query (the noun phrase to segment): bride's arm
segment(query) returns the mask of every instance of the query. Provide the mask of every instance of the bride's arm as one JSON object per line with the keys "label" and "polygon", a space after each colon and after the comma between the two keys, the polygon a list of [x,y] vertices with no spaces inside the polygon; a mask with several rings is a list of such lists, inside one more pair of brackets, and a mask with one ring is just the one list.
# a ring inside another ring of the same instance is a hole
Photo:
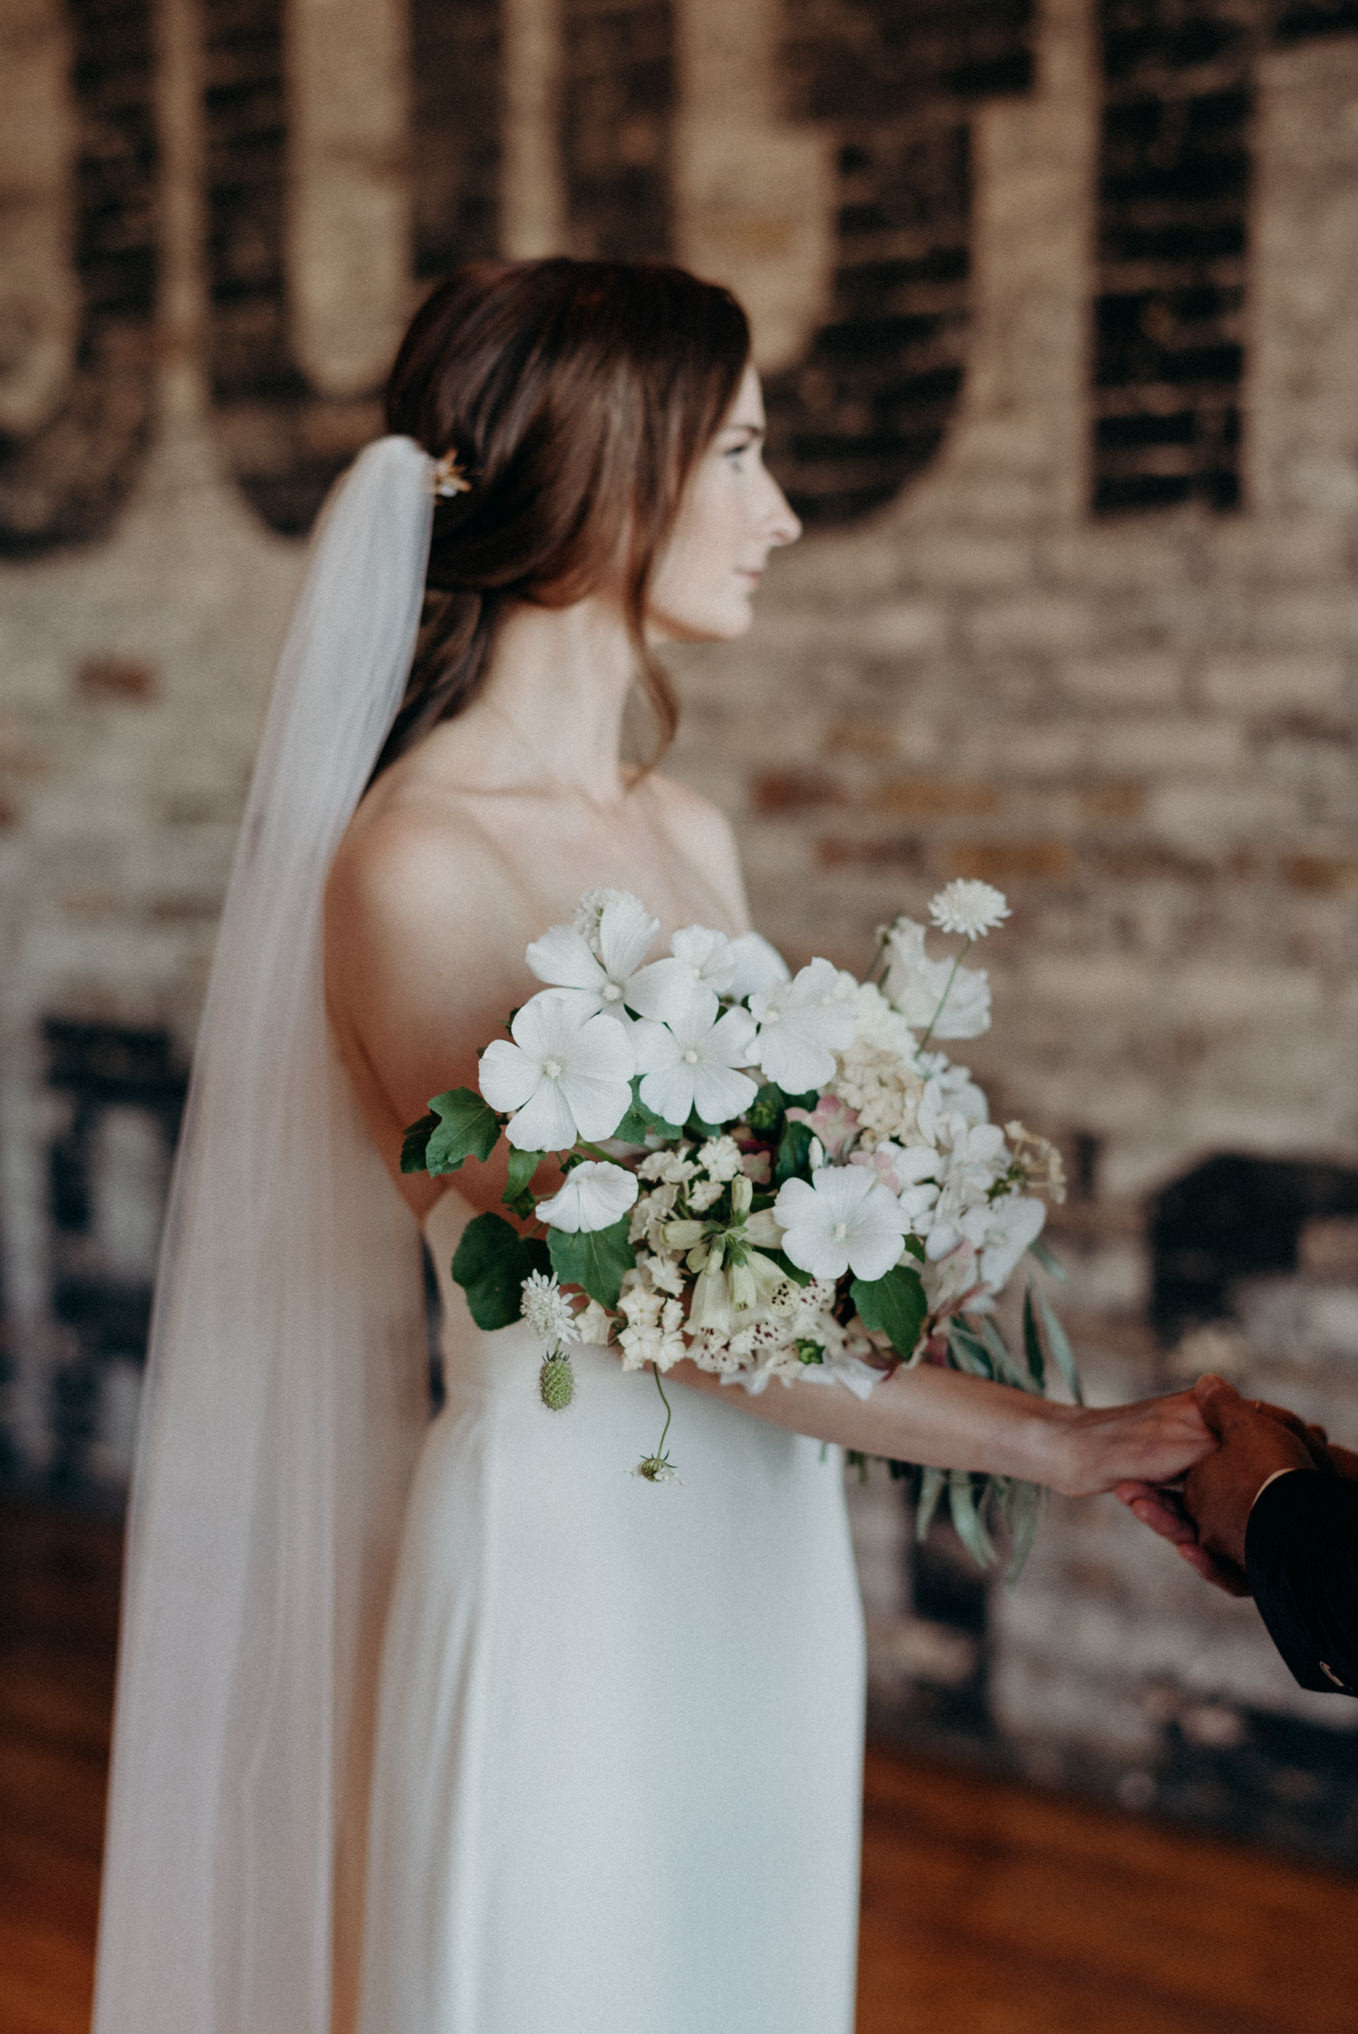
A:
{"label": "bride's arm", "polygon": [[665,1377],[713,1394],[774,1425],[871,1454],[927,1465],[973,1469],[1023,1478],[1075,1497],[1109,1491],[1131,1475],[1149,1484],[1172,1484],[1217,1444],[1189,1391],[1121,1406],[1093,1409],[1057,1404],[1009,1387],[931,1365],[895,1369],[863,1401],[843,1385],[774,1379],[755,1397],[684,1361]]}

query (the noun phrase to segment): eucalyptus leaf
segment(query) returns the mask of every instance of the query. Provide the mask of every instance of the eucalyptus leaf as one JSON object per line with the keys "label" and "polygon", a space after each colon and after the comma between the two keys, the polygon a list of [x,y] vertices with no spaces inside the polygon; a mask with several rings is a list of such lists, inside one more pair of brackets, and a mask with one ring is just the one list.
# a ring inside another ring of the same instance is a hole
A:
{"label": "eucalyptus leaf", "polygon": [[982,1316],[981,1329],[982,1338],[994,1364],[996,1377],[1020,1390],[1029,1391],[1033,1388],[1028,1376],[1016,1363],[1002,1335],[992,1319]]}
{"label": "eucalyptus leaf", "polygon": [[438,1128],[440,1118],[431,1111],[415,1123],[408,1126],[404,1133],[400,1166],[402,1173],[421,1173],[426,1171],[426,1153],[431,1133]]}
{"label": "eucalyptus leaf", "polygon": [[540,1240],[525,1238],[500,1215],[485,1213],[473,1218],[466,1226],[452,1262],[452,1278],[464,1288],[472,1318],[481,1329],[492,1330],[511,1325],[521,1317],[522,1281],[534,1270],[545,1274],[551,1269],[547,1247]]}
{"label": "eucalyptus leaf", "polygon": [[635,1252],[628,1239],[630,1216],[625,1214],[614,1224],[602,1230],[574,1233],[550,1229],[548,1239],[551,1263],[561,1283],[580,1286],[589,1296],[608,1308],[617,1307],[623,1274],[635,1264]]}
{"label": "eucalyptus leaf", "polygon": [[1034,1312],[1032,1288],[1030,1283],[1025,1293],[1023,1309],[1023,1333],[1025,1353],[1029,1370],[1038,1392],[1045,1392],[1045,1358]]}
{"label": "eucalyptus leaf", "polygon": [[916,1508],[916,1540],[921,1542],[926,1538],[947,1480],[947,1473],[944,1469],[934,1466],[927,1466],[922,1469],[919,1495]]}
{"label": "eucalyptus leaf", "polygon": [[898,1264],[876,1281],[853,1280],[850,1288],[853,1304],[866,1327],[886,1334],[898,1355],[908,1361],[913,1354],[928,1310],[928,1303],[918,1271]]}
{"label": "eucalyptus leaf", "polygon": [[1011,1588],[1016,1584],[1034,1545],[1044,1506],[1044,1493],[1038,1485],[1019,1479],[1006,1480],[1002,1503],[1004,1516],[1010,1544],[1004,1579]]}
{"label": "eucalyptus leaf", "polygon": [[992,1360],[983,1343],[957,1318],[949,1324],[948,1342],[949,1349],[957,1368],[966,1373],[993,1381],[994,1369]]}
{"label": "eucalyptus leaf", "polygon": [[1060,1283],[1067,1283],[1068,1273],[1060,1261],[1045,1243],[1038,1239],[1029,1245],[1029,1253],[1045,1271]]}
{"label": "eucalyptus leaf", "polygon": [[971,1471],[951,1469],[948,1473],[949,1502],[952,1522],[964,1546],[980,1568],[987,1569],[994,1566],[998,1557],[977,1506]]}
{"label": "eucalyptus leaf", "polygon": [[1063,1327],[1040,1288],[1032,1287],[1034,1298],[1049,1352],[1056,1363],[1077,1405],[1084,1405],[1083,1393],[1073,1352]]}
{"label": "eucalyptus leaf", "polygon": [[426,1150],[426,1170],[434,1176],[457,1171],[468,1157],[487,1159],[499,1140],[501,1125],[497,1115],[475,1091],[462,1087],[432,1098],[429,1108],[439,1119],[438,1127],[430,1133]]}

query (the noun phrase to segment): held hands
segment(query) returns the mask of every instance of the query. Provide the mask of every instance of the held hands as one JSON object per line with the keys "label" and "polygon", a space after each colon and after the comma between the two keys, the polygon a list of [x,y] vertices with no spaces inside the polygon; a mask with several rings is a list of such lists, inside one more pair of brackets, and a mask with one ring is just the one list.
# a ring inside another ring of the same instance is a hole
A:
{"label": "held hands", "polygon": [[1236,1596],[1250,1593],[1244,1570],[1245,1535],[1251,1508],[1264,1485],[1279,1471],[1298,1469],[1346,1474],[1358,1472],[1358,1458],[1343,1449],[1329,1450],[1322,1428],[1306,1426],[1296,1415],[1282,1408],[1246,1400],[1226,1381],[1210,1374],[1199,1380],[1192,1394],[1219,1446],[1189,1470],[1181,1496],[1146,1479],[1120,1482],[1115,1493],[1142,1523],[1175,1545],[1176,1551],[1206,1580]]}

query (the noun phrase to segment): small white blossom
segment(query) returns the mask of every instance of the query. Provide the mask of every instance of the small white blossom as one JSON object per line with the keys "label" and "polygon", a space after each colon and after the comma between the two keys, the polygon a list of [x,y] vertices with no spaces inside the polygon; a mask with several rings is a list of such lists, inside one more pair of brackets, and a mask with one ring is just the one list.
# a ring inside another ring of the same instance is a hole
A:
{"label": "small white blossom", "polygon": [[638,1176],[643,1179],[679,1185],[692,1178],[698,1169],[696,1165],[686,1154],[693,1148],[685,1143],[675,1148],[665,1148],[649,1154],[637,1167]]}
{"label": "small white blossom", "polygon": [[746,1012],[736,1007],[719,1016],[717,998],[707,991],[697,993],[683,1013],[666,1024],[644,1021],[636,1029],[641,1101],[666,1120],[682,1125],[695,1108],[706,1123],[722,1123],[739,1115],[754,1098],[758,1084],[740,1069],[750,1063],[754,1028]]}
{"label": "small white blossom", "polygon": [[950,961],[934,961],[924,952],[925,928],[906,917],[898,918],[889,931],[887,945],[888,962],[884,982],[885,993],[911,1029],[940,1038],[968,1038],[982,1035],[990,1025],[990,990],[986,971],[957,967]]}
{"label": "small white blossom", "polygon": [[534,975],[576,1001],[586,1014],[603,1013],[626,1020],[625,1004],[637,1007],[635,999],[645,957],[659,932],[659,923],[630,892],[609,893],[600,910],[594,940],[571,924],[555,925],[526,948],[525,958]]}
{"label": "small white blossom", "polygon": [[534,1271],[522,1281],[521,1316],[537,1339],[550,1351],[580,1339],[574,1312],[554,1273],[550,1276]]}
{"label": "small white blossom", "polygon": [[856,1027],[856,1006],[841,994],[839,972],[828,960],[816,958],[801,969],[793,979],[752,995],[749,1008],[759,1026],[757,1045],[758,1063],[769,1078],[791,1095],[825,1086],[835,1071],[834,1054],[850,1046]]}
{"label": "small white blossom", "polygon": [[573,929],[581,934],[596,956],[600,956],[600,925],[603,912],[608,905],[623,902],[644,908],[632,893],[610,887],[596,887],[583,894],[573,909],[570,922]]}
{"label": "small white blossom", "polygon": [[619,1336],[623,1370],[636,1370],[652,1364],[663,1373],[688,1354],[683,1332],[684,1312],[681,1300],[651,1295],[656,1301],[655,1309],[634,1317],[628,1308],[629,1322]]}
{"label": "small white blossom", "polygon": [[595,1016],[560,993],[542,992],[520,1007],[510,1026],[512,1040],[492,1040],[480,1057],[478,1069],[480,1093],[493,1109],[512,1112],[505,1131],[509,1142],[522,1150],[557,1151],[572,1147],[580,1136],[592,1140],[611,1136],[630,1104],[634,1056],[630,1038],[616,1023]]}
{"label": "small white blossom", "polygon": [[1003,892],[982,881],[956,878],[930,900],[929,911],[934,924],[945,933],[960,935],[972,940],[983,936],[1011,914]]}
{"label": "small white blossom", "polygon": [[742,1154],[733,1137],[721,1136],[705,1142],[697,1151],[697,1162],[711,1179],[724,1184],[735,1178],[742,1171]]}
{"label": "small white blossom", "polygon": [[575,1317],[579,1342],[589,1345],[606,1345],[610,1339],[613,1323],[610,1314],[597,1300],[591,1298]]}
{"label": "small white blossom", "polygon": [[794,1264],[821,1279],[838,1279],[847,1270],[859,1279],[878,1280],[899,1260],[910,1221],[896,1197],[863,1167],[846,1166],[820,1169],[809,1183],[795,1178],[784,1182],[772,1212],[784,1231],[782,1248]]}
{"label": "small white blossom", "polygon": [[686,1193],[687,1206],[692,1214],[705,1214],[721,1196],[724,1184],[718,1179],[706,1178],[691,1182]]}
{"label": "small white blossom", "polygon": [[616,1164],[586,1161],[570,1169],[562,1186],[555,1195],[537,1203],[537,1215],[545,1223],[567,1233],[592,1233],[612,1226],[631,1208],[637,1197],[638,1188],[636,1176]]}

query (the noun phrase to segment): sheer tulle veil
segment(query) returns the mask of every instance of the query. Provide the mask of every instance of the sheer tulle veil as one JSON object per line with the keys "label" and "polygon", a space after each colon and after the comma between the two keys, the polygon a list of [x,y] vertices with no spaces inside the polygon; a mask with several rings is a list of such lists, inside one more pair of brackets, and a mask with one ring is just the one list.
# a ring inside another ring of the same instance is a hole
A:
{"label": "sheer tulle veil", "polygon": [[381,1614],[411,1460],[425,1420],[418,1232],[369,1142],[326,1027],[322,971],[322,900],[327,870],[403,694],[419,619],[432,511],[431,460],[410,438],[386,437],[367,448],[330,498],[318,529],[306,582],[281,656],[234,864],[203,1018],[162,1253],[129,1538],[96,1994],[95,2034],[327,2034],[348,2024],[345,1946],[356,1940],[369,1725]]}

